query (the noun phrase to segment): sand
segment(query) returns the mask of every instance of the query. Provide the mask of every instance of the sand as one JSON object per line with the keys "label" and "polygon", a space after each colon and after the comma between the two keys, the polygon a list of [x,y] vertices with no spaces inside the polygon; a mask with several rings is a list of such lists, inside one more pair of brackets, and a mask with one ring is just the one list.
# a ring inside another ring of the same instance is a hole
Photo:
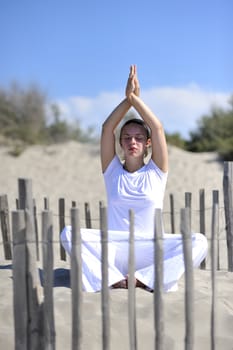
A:
{"label": "sand", "polygon": [[[70,223],[69,209],[72,201],[76,201],[81,211],[81,224],[84,225],[84,202],[90,202],[92,218],[94,227],[98,227],[99,207],[99,201],[106,201],[105,191],[100,166],[98,145],[87,145],[70,142],[66,144],[46,146],[34,146],[29,148],[17,158],[9,156],[9,148],[0,147],[0,194],[7,194],[10,210],[15,210],[15,201],[18,195],[18,178],[27,178],[32,179],[33,194],[36,200],[39,226],[45,197],[49,198],[50,209],[53,211],[55,240],[59,237],[58,220],[58,198],[66,198],[66,224]],[[219,190],[220,210],[220,266],[221,270],[217,272],[217,309],[216,349],[233,349],[233,300],[232,295],[233,273],[227,272],[223,198],[222,186],[223,178],[223,164],[219,162],[215,153],[192,154],[173,147],[169,147],[170,170],[164,204],[164,215],[166,232],[170,231],[170,223],[169,212],[170,208],[169,195],[173,193],[175,201],[175,215],[176,232],[179,232],[179,220],[180,210],[184,205],[184,192],[192,192],[192,230],[199,233],[199,189],[205,189],[206,199],[206,234],[209,241],[211,236],[211,225],[212,191]],[[58,254],[58,242],[55,246],[55,258],[54,269],[56,278],[54,290],[56,337],[56,349],[71,349],[71,290],[69,286],[69,275],[70,261],[60,261]],[[210,349],[210,316],[212,295],[211,288],[210,257],[207,257],[207,270],[196,269],[194,274],[195,294],[195,344],[194,349]],[[14,349],[14,332],[12,282],[12,262],[4,259],[2,242],[0,237],[0,349]],[[185,324],[184,319],[184,278],[180,279],[178,292],[164,294],[166,349],[184,349]],[[111,290],[110,294],[111,316],[111,349],[129,349],[127,307],[127,299],[128,295],[126,290]],[[84,350],[96,350],[101,349],[101,326],[100,293],[84,293],[84,313],[83,317],[84,333]],[[153,295],[141,289],[136,289],[138,345],[138,349],[154,349],[154,332]]]}

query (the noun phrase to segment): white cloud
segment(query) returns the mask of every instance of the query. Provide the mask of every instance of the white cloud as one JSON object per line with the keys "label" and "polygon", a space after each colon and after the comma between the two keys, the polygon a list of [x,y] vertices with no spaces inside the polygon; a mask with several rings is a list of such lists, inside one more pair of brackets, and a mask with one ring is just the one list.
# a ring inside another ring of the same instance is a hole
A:
{"label": "white cloud", "polygon": [[[184,137],[188,137],[190,131],[195,129],[197,125],[197,120],[205,114],[208,114],[213,106],[217,106],[226,109],[229,107],[228,102],[231,94],[229,93],[208,91],[194,84],[190,84],[183,87],[156,87],[142,91],[142,98],[150,107],[163,123],[165,130],[170,133],[178,132]],[[81,96],[73,97],[57,102],[60,107],[63,117],[69,120],[79,119],[82,127],[95,126],[98,134],[101,128],[101,125],[105,119],[115,107],[124,97],[122,93],[118,92],[104,92],[95,97],[83,97]]]}

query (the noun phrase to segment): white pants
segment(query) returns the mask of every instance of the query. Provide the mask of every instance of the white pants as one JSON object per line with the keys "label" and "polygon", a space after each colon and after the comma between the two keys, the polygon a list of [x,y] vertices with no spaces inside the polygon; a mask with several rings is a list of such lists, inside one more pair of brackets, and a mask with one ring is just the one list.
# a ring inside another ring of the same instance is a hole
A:
{"label": "white pants", "polygon": [[[81,229],[82,247],[82,272],[83,290],[89,292],[95,292],[101,290],[101,254],[100,231],[95,229]],[[171,291],[177,289],[177,282],[184,272],[183,243],[181,234],[163,234],[164,242],[163,248],[164,260],[164,291]],[[129,235],[128,232],[116,231],[108,231],[108,258],[109,262],[108,275],[109,286],[125,278],[128,273],[128,248],[129,250],[128,239]],[[135,277],[147,286],[152,289],[154,288],[154,243],[152,238],[145,238],[135,234]],[[208,247],[207,240],[205,236],[199,233],[192,234],[192,252],[193,266],[197,268],[207,255]],[[70,256],[72,247],[71,240],[71,226],[66,226],[61,233],[61,243],[66,251]]]}

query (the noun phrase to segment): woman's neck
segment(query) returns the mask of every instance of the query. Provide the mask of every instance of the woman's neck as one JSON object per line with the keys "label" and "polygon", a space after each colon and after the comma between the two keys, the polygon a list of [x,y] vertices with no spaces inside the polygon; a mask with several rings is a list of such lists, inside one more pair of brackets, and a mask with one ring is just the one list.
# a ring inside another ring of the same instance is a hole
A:
{"label": "woman's neck", "polygon": [[135,162],[130,161],[130,162],[126,160],[123,167],[124,167],[125,170],[131,173],[132,173],[138,170],[144,166],[144,161],[142,160],[138,161],[138,160],[133,161]]}

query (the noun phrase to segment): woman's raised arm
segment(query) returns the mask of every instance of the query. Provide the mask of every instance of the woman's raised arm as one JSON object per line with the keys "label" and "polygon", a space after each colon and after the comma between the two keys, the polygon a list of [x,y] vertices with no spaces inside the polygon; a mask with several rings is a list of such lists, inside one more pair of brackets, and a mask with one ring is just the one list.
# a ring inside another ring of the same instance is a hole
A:
{"label": "woman's raised arm", "polygon": [[152,155],[152,159],[156,164],[162,171],[167,172],[168,170],[168,155],[167,146],[164,129],[162,124],[160,121],[147,105],[142,101],[142,99],[137,96],[132,91],[127,97],[130,103],[137,111],[145,122],[151,129],[151,139]]}
{"label": "woman's raised arm", "polygon": [[101,141],[101,157],[102,171],[104,172],[115,155],[116,152],[115,147],[115,139],[114,130],[131,107],[131,104],[127,96],[129,94],[132,92],[137,96],[139,96],[140,89],[139,87],[139,83],[137,78],[136,65],[130,65],[130,71],[126,86],[125,93],[126,91],[126,97],[113,111],[105,121],[102,126]]}
{"label": "woman's raised arm", "polygon": [[112,112],[105,121],[102,126],[101,141],[101,158],[102,172],[105,172],[109,164],[114,157],[116,152],[115,147],[115,139],[114,130],[130,108],[132,106],[126,98],[112,111]]}

